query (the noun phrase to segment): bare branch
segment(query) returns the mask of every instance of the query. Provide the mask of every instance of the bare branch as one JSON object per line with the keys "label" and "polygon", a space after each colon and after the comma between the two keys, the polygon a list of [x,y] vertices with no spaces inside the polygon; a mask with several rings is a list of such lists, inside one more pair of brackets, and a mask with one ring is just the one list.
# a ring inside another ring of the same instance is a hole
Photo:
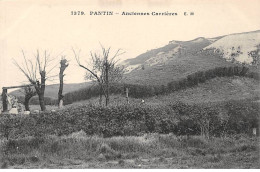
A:
{"label": "bare branch", "polygon": [[32,80],[37,80],[35,79],[36,77],[36,69],[34,73],[34,70],[33,65],[31,60],[29,60],[29,62],[31,66],[32,75],[31,76]]}
{"label": "bare branch", "polygon": [[109,56],[111,48],[110,46],[108,49],[104,48],[102,44],[100,42],[102,53],[100,56],[98,53],[94,53],[90,51],[90,54],[92,62],[91,68],[85,66],[80,63],[80,58],[78,53],[73,49],[74,55],[77,62],[79,66],[87,70],[85,77],[86,79],[90,79],[98,82],[101,90],[100,95],[101,98],[103,94],[106,98],[106,106],[109,101],[109,91],[110,83],[112,82],[121,80],[123,76],[124,71],[124,67],[116,66],[116,63],[120,60],[115,60],[115,58],[125,53],[126,52],[121,52],[121,48],[120,50],[119,48],[112,58],[109,59]]}
{"label": "bare branch", "polygon": [[29,76],[31,76],[30,70],[29,70],[26,58],[23,50],[22,51],[23,57],[25,62],[28,73]]}
{"label": "bare branch", "polygon": [[41,69],[41,64],[39,54],[39,50],[37,50],[36,58],[39,69],[39,72],[43,71]]}
{"label": "bare branch", "polygon": [[60,64],[58,63],[52,67],[47,73],[46,75],[47,75]]}
{"label": "bare branch", "polygon": [[85,69],[89,72],[100,82],[100,80],[98,76],[96,75],[98,74],[96,74],[88,68],[80,64],[79,55],[77,55],[77,54],[73,48],[72,49],[74,53],[75,58],[79,66]]}
{"label": "bare branch", "polygon": [[110,59],[113,60],[117,57],[125,53],[125,52],[120,53],[121,49],[118,49],[114,56]]}
{"label": "bare branch", "polygon": [[13,59],[13,63],[18,67],[21,72],[22,70],[22,73],[26,76],[29,81],[31,80],[31,78],[25,71],[17,62],[17,61]]}
{"label": "bare branch", "polygon": [[46,77],[46,80],[52,78],[59,76],[58,74],[56,75],[54,75]]}
{"label": "bare branch", "polygon": [[46,51],[45,49],[44,56],[44,65],[43,70],[45,71],[46,70],[47,56]]}

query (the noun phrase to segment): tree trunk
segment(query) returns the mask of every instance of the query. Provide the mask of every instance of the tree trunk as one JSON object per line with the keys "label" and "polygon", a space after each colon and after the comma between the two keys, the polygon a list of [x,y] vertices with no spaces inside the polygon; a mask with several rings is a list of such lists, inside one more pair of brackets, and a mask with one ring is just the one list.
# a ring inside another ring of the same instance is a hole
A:
{"label": "tree trunk", "polygon": [[109,81],[108,77],[109,73],[109,71],[108,67],[109,69],[108,62],[106,62],[106,66],[105,70],[106,76],[105,81],[106,79],[106,106],[108,106],[109,102]]}
{"label": "tree trunk", "polygon": [[30,98],[29,100],[26,96],[25,98],[24,105],[25,105],[25,109],[26,111],[30,111],[29,106],[29,102]]}
{"label": "tree trunk", "polygon": [[25,109],[26,111],[30,111],[29,106],[29,102],[32,97],[36,95],[36,91],[35,93],[30,87],[27,89],[25,87],[25,96],[24,103]]}
{"label": "tree trunk", "polygon": [[46,110],[44,98],[45,86],[46,77],[46,73],[45,71],[41,71],[40,73],[41,77],[41,83],[38,82],[37,85],[39,91],[36,93],[38,93],[39,101],[41,109],[41,111],[45,111]]}
{"label": "tree trunk", "polygon": [[60,80],[60,84],[58,94],[58,102],[59,108],[61,108],[63,107],[60,107],[61,101],[62,100],[64,96],[62,95],[63,89],[63,72],[60,72],[60,76],[59,74]]}
{"label": "tree trunk", "polygon": [[46,109],[44,99],[44,94],[40,93],[42,94],[38,94],[40,107],[41,107],[41,111],[45,111]]}
{"label": "tree trunk", "polygon": [[64,57],[60,62],[60,66],[61,64],[60,69],[59,77],[60,79],[60,85],[58,95],[58,102],[59,108],[62,108],[63,105],[62,100],[64,97],[62,93],[63,93],[63,87],[64,83],[63,82],[64,74],[63,74],[66,68],[67,67],[68,67],[67,61]]}

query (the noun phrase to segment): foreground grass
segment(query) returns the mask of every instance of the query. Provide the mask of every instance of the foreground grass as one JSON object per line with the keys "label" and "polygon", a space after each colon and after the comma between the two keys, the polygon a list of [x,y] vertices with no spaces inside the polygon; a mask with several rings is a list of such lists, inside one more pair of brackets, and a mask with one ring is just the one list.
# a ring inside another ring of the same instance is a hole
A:
{"label": "foreground grass", "polygon": [[259,157],[258,142],[257,138],[251,138],[244,136],[240,136],[225,138],[213,138],[207,141],[198,136],[177,136],[170,134],[166,135],[152,134],[148,134],[138,137],[118,137],[104,138],[96,136],[87,136],[83,131],[66,136],[47,136],[44,138],[36,138],[30,137],[13,140],[1,140],[0,146],[1,150],[0,155],[1,168],[259,168]]}

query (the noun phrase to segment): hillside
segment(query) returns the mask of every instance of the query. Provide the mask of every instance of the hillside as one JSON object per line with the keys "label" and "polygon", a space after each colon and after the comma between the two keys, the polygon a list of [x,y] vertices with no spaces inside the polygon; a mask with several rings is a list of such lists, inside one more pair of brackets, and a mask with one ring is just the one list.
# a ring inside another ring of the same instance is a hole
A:
{"label": "hillside", "polygon": [[[194,87],[185,89],[178,91],[165,95],[160,95],[151,97],[143,98],[134,98],[130,97],[128,101],[132,104],[140,104],[142,99],[145,99],[145,104],[152,105],[161,105],[177,101],[185,102],[190,104],[199,103],[220,102],[232,100],[239,100],[252,99],[259,100],[260,96],[260,89],[259,82],[251,78],[241,77],[236,76],[234,77],[219,77],[206,81],[205,83],[201,83]],[[111,95],[110,100],[110,105],[118,105],[126,103],[126,98],[122,95]],[[72,103],[71,105],[67,105],[68,107],[81,104],[82,105],[87,103],[94,104],[99,104],[99,97],[94,97],[90,99]]]}
{"label": "hillside", "polygon": [[185,42],[179,41],[170,41],[168,45],[166,45],[163,47],[155,49],[153,49],[142,54],[133,59],[129,59],[124,61],[123,64],[127,66],[127,71],[128,73],[132,71],[134,69],[138,69],[142,66],[140,65],[150,66],[154,66],[154,65],[163,63],[174,58],[184,56],[195,52],[198,51],[204,47],[211,44],[211,41],[207,39],[201,37],[190,41]]}
{"label": "hillside", "polygon": [[[253,65],[248,64],[247,66],[253,71],[258,72],[258,68],[255,67],[259,60],[259,55],[255,56],[251,53],[259,53],[260,37],[260,31],[255,31],[251,32],[239,33],[211,38],[199,37],[193,40],[187,41],[180,41],[172,40],[165,46],[155,49],[150,50],[132,59],[127,59],[121,63],[126,67],[126,72],[123,79],[123,82],[128,84],[149,85],[167,85],[169,82],[178,80],[198,71],[204,71],[218,67],[225,67],[237,65],[242,65],[235,62],[250,62],[254,59]],[[64,94],[89,86],[91,83],[82,83],[78,84],[64,84]],[[47,86],[46,89],[45,96],[56,99],[59,86],[60,85],[56,84]],[[19,91],[15,91],[10,94],[18,96],[22,95]],[[233,52],[238,50],[240,46],[239,53],[235,54]]]}
{"label": "hillside", "polygon": [[[235,61],[242,62],[252,62],[252,57],[254,62],[249,64],[257,64],[260,56],[255,54],[259,52],[259,45],[257,49],[258,43],[260,46],[260,31],[254,31],[238,34],[234,34],[212,38],[208,38],[200,37],[190,41],[170,41],[168,45],[157,49],[154,49],[140,55],[135,58],[126,60],[122,63],[126,66],[126,73],[124,81],[127,83],[134,83],[144,85],[159,85],[166,84],[171,81],[176,80],[198,71],[203,71],[217,67],[229,66],[233,66]],[[231,45],[238,47],[231,51],[235,51],[240,46],[240,55],[236,55],[235,60],[231,60],[220,53],[222,51],[212,51],[213,47],[219,47],[228,52],[225,54],[231,55],[229,50]],[[254,66],[249,66],[252,70],[256,70]],[[249,53],[250,58],[245,58]],[[240,59],[245,59],[244,61]]]}
{"label": "hillside", "polygon": [[159,85],[166,84],[171,81],[179,79],[197,71],[205,70],[221,66],[229,66],[234,64],[227,61],[216,56],[209,56],[205,54],[198,54],[197,52],[203,48],[211,44],[212,40],[204,38],[199,38],[189,41],[183,42],[177,41],[173,41],[169,44],[164,47],[145,53],[133,59],[125,61],[125,65],[127,66],[127,73],[125,76],[125,82],[130,83],[154,85]]}
{"label": "hillside", "polygon": [[204,83],[200,84],[197,86],[176,92],[164,96],[154,97],[154,101],[156,100],[160,102],[164,102],[181,101],[189,103],[198,103],[219,102],[231,100],[255,99],[259,100],[260,92],[259,81],[250,78],[240,77],[219,77],[221,78],[216,78],[209,80]]}
{"label": "hillside", "polygon": [[[90,86],[91,84],[87,82],[83,83],[79,83],[69,84],[64,84],[63,94],[67,94],[66,93],[81,89],[82,88],[84,88]],[[57,99],[58,92],[59,88],[59,84],[54,84],[52,85],[47,85],[46,88],[45,93],[45,97],[54,98],[52,99]],[[12,95],[20,97],[18,96],[24,96],[22,92],[20,90],[16,90],[12,92],[9,93]]]}
{"label": "hillside", "polygon": [[215,54],[219,54],[224,58],[229,61],[236,61],[241,63],[252,64],[256,64],[258,60],[259,56],[260,48],[260,31],[256,31],[256,32],[245,33],[239,34],[235,34],[226,36],[220,39],[208,46],[202,49],[205,51],[209,50],[213,50]]}

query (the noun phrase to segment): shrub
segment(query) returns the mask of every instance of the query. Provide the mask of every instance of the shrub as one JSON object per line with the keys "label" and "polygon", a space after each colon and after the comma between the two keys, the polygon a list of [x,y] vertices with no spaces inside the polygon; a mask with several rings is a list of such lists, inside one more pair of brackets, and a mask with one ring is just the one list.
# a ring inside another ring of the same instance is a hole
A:
{"label": "shrub", "polygon": [[[54,112],[42,112],[39,114],[32,114],[28,116],[10,115],[2,115],[0,118],[0,135],[9,139],[19,138],[27,136],[34,136],[40,138],[46,135],[68,135],[74,132],[80,131],[89,135],[101,135],[105,137],[118,136],[128,136],[132,135],[137,136],[146,133],[173,133],[177,135],[190,135],[219,136],[227,135],[232,133],[237,134],[241,133],[252,134],[252,128],[258,128],[260,108],[258,103],[250,100],[244,100],[242,101],[230,101],[219,103],[196,104],[192,105],[186,104],[182,102],[178,102],[166,105],[154,106],[144,105],[122,105],[103,107],[92,105],[81,105]],[[37,145],[39,140],[31,140],[28,144]]]}

